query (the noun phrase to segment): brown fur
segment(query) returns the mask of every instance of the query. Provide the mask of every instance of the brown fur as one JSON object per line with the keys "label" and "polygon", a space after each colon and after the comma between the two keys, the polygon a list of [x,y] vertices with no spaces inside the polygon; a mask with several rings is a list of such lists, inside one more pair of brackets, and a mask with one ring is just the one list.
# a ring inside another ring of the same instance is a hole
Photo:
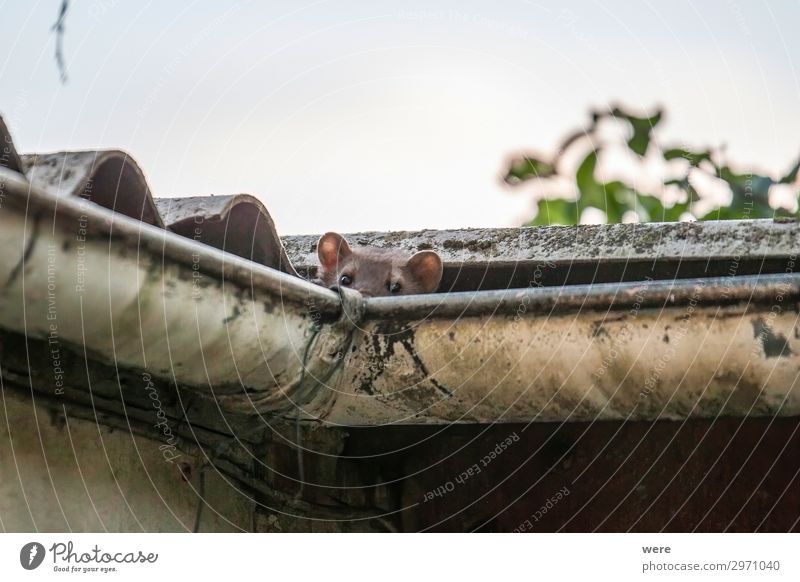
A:
{"label": "brown fur", "polygon": [[[318,283],[328,288],[343,286],[358,290],[361,294],[370,297],[397,295],[405,295],[435,292],[439,285],[442,274],[442,263],[438,254],[433,251],[421,251],[410,257],[403,253],[395,250],[366,247],[351,248],[344,237],[336,233],[328,232],[319,239],[317,250],[320,262],[318,277]],[[347,277],[344,283],[342,277]]]}

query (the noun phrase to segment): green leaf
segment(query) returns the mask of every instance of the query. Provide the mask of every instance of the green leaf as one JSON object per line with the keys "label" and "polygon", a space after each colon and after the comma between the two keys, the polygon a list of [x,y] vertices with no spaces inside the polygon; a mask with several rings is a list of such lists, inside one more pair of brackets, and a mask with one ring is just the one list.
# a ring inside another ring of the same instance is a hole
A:
{"label": "green leaf", "polygon": [[[626,212],[633,211],[644,221],[679,221],[684,214],[695,214],[695,205],[702,198],[689,181],[689,174],[665,181],[664,186],[674,186],[687,194],[684,201],[668,206],[657,196],[638,192],[633,185],[618,181],[600,183],[596,177],[599,148],[595,148],[582,159],[574,175],[578,193],[577,201],[539,200],[538,214],[531,224],[576,224],[587,207],[596,208],[604,212],[609,223],[621,222]],[[772,209],[769,204],[769,191],[773,184],[796,184],[800,176],[800,158],[796,161],[784,176],[777,180],[754,172],[740,172],[727,165],[718,166],[714,161],[715,149],[697,150],[684,147],[672,147],[661,152],[665,161],[684,159],[688,161],[691,171],[718,178],[728,184],[732,193],[731,205],[710,210],[699,220],[719,220],[757,218],[790,215],[785,209]],[[659,110],[649,117],[639,117],[620,107],[615,107],[610,110],[591,111],[591,123],[588,129],[574,132],[566,137],[553,157],[548,160],[532,156],[520,157],[511,163],[505,178],[508,183],[515,184],[525,180],[558,176],[558,161],[563,152],[574,143],[587,137],[591,138],[600,120],[611,118],[627,123],[632,131],[626,145],[639,156],[645,155],[652,139],[653,128],[663,121],[663,113]]]}
{"label": "green leaf", "polygon": [[698,167],[702,161],[707,161],[712,162],[711,153],[709,150],[697,152],[682,148],[672,148],[665,151],[663,155],[665,160],[682,159],[686,159],[692,167]]}
{"label": "green leaf", "polygon": [[795,182],[800,171],[800,158],[798,160],[789,172],[779,180],[779,183],[784,184],[791,183]]}
{"label": "green leaf", "polygon": [[590,206],[605,210],[605,191],[602,185],[597,182],[594,176],[595,169],[597,164],[598,149],[595,149],[586,156],[579,166],[576,172],[576,182],[580,195],[580,206],[583,207]]}
{"label": "green leaf", "polygon": [[559,154],[562,153],[574,143],[582,138],[591,136],[594,130],[594,124],[591,127],[585,130],[577,130],[575,131],[564,139],[559,146]]}
{"label": "green leaf", "polygon": [[635,210],[635,196],[629,187],[625,184],[619,181],[613,181],[602,185],[604,193],[603,200],[605,204],[599,208],[605,211],[608,223],[621,223],[625,212]]}
{"label": "green leaf", "polygon": [[702,221],[711,220],[727,220],[740,219],[742,218],[741,213],[729,207],[721,207],[710,211],[706,214],[698,219]]}
{"label": "green leaf", "polygon": [[727,165],[719,168],[719,178],[728,183],[732,192],[732,201],[730,206],[733,211],[741,213],[743,218],[772,217],[772,210],[769,205],[769,189],[775,182],[769,177],[753,173],[737,173]]}
{"label": "green leaf", "polygon": [[577,224],[579,219],[578,206],[575,201],[569,201],[561,199],[553,199],[549,200],[543,199],[538,200],[538,211],[536,217],[528,224],[532,226],[539,226],[555,224],[570,225]]}
{"label": "green leaf", "polygon": [[631,138],[627,142],[628,147],[638,155],[643,156],[646,152],[650,142],[652,131],[661,121],[663,116],[663,111],[657,110],[655,114],[650,117],[646,118],[639,117],[625,111],[619,107],[614,107],[610,113],[613,117],[627,121],[630,125],[633,131]]}
{"label": "green leaf", "polygon": [[678,222],[684,214],[690,213],[691,209],[689,201],[685,202],[679,202],[665,209],[663,217],[663,222]]}
{"label": "green leaf", "polygon": [[544,178],[550,177],[556,174],[555,168],[552,164],[543,160],[529,156],[513,159],[504,178],[505,182],[512,184],[517,184],[529,179]]}
{"label": "green leaf", "polygon": [[635,202],[637,206],[636,211],[637,213],[643,221],[664,221],[665,209],[661,201],[653,196],[639,193],[636,193]]}
{"label": "green leaf", "polygon": [[[689,183],[688,175],[680,179],[673,179],[665,181],[663,185],[675,185],[687,193],[688,202],[691,203],[698,201],[700,197],[697,190]],[[690,204],[686,205],[690,207]]]}
{"label": "green leaf", "polygon": [[778,218],[793,218],[800,217],[800,211],[796,212],[792,212],[783,207],[777,207],[774,212],[774,216]]}

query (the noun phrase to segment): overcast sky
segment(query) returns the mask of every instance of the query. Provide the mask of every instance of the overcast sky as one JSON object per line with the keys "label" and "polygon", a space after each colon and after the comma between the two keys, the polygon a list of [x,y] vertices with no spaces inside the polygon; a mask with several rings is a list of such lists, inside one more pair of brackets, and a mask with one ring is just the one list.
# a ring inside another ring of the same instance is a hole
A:
{"label": "overcast sky", "polygon": [[121,148],[131,153],[144,169],[156,197],[247,192],[265,201],[282,234],[345,231],[516,225],[532,215],[530,196],[503,186],[498,177],[509,154],[522,150],[549,151],[566,132],[584,125],[588,110],[619,101],[646,109],[663,104],[669,115],[661,137],[700,146],[726,144],[730,159],[776,173],[783,172],[800,151],[800,81],[798,76],[800,3],[755,1],[585,2],[340,2],[133,2],[90,0],[73,3],[66,22],[65,53],[70,80],[62,86],[54,64],[52,26],[60,0],[1,3],[0,108],[22,153],[72,149]]}

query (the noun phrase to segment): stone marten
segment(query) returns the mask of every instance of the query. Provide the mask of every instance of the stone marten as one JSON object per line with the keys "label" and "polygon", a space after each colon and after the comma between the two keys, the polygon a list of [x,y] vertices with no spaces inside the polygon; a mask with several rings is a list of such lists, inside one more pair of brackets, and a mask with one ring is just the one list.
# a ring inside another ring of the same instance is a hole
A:
{"label": "stone marten", "polygon": [[351,247],[342,235],[329,231],[319,239],[317,249],[320,265],[316,282],[328,288],[340,286],[354,289],[367,297],[406,295],[435,292],[440,284],[443,270],[441,257],[435,252],[428,250],[418,252],[409,257],[398,250],[367,247]]}

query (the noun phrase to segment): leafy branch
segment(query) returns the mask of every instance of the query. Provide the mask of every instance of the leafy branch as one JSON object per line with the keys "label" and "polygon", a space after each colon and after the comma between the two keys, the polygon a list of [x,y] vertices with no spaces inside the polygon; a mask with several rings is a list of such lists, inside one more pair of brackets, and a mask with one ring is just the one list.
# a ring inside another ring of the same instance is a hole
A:
{"label": "leafy branch", "polygon": [[[618,106],[606,111],[592,111],[589,127],[566,136],[551,158],[530,155],[520,156],[511,160],[504,175],[505,182],[513,186],[533,181],[545,190],[557,181],[573,183],[577,196],[573,198],[539,198],[537,216],[527,224],[534,225],[559,224],[577,224],[587,207],[603,211],[609,224],[626,220],[671,222],[687,219],[703,220],[757,218],[792,215],[785,207],[770,207],[770,189],[779,184],[791,189],[794,200],[798,199],[797,181],[800,164],[800,158],[787,173],[778,179],[752,172],[738,172],[720,160],[721,151],[713,149],[695,150],[677,146],[663,148],[654,137],[654,130],[664,119],[663,111],[659,110],[649,117],[639,117]],[[677,167],[677,173],[668,174],[646,192],[636,180],[616,179],[605,181],[598,179],[598,164],[604,151],[621,147],[627,149],[640,164],[654,160],[665,167]],[[703,194],[699,183],[716,183],[730,192],[730,202],[724,205]],[[608,142],[603,135],[602,124],[609,121],[616,122],[625,129],[624,144]],[[569,151],[577,151],[583,155],[575,170],[564,171],[564,158]]]}

